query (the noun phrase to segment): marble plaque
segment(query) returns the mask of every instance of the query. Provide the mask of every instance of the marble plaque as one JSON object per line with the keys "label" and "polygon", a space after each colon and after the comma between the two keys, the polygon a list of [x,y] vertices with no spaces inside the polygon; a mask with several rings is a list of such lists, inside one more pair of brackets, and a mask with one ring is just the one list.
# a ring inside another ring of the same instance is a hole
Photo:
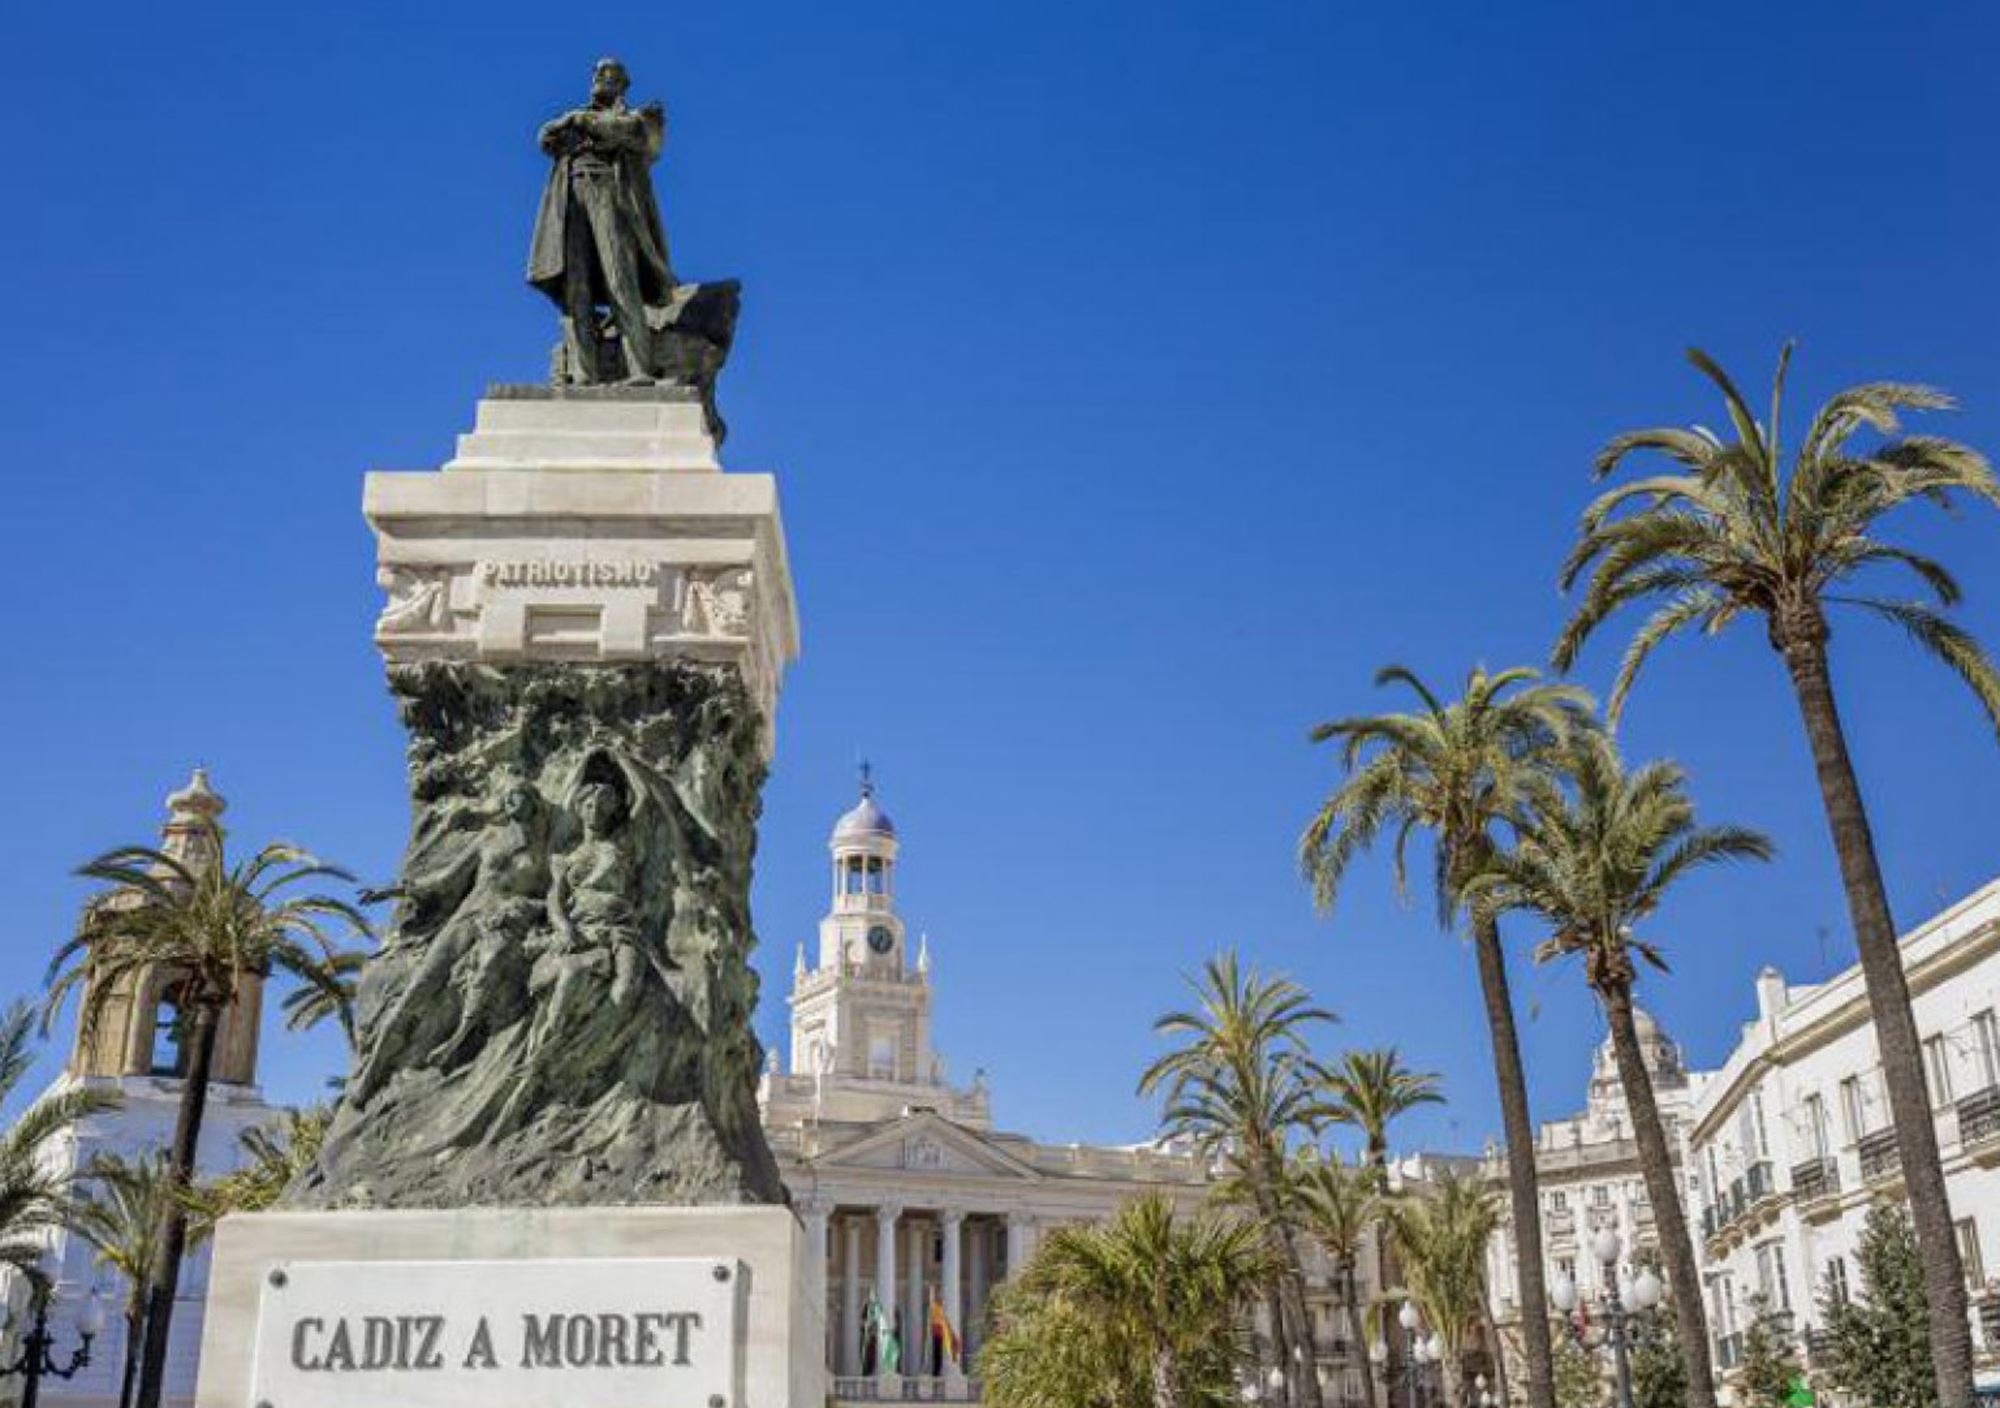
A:
{"label": "marble plaque", "polygon": [[270,1266],[260,1289],[250,1401],[257,1408],[466,1408],[628,1408],[645,1403],[740,1408],[744,1268],[737,1262],[706,1258],[602,1258],[570,1260],[442,1261],[296,1261]]}

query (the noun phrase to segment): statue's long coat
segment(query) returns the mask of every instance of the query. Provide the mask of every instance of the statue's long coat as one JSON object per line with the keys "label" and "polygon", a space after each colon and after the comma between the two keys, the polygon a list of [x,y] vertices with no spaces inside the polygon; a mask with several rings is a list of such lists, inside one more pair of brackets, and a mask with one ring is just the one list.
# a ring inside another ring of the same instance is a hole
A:
{"label": "statue's long coat", "polygon": [[[620,236],[631,245],[644,304],[655,307],[668,303],[675,283],[669,260],[667,243],[648,168],[659,152],[664,129],[655,109],[633,115],[646,126],[647,140],[645,149],[621,151],[614,157]],[[556,156],[542,198],[532,238],[527,279],[560,306],[564,303],[567,246],[567,222],[572,212],[570,189],[572,156]],[[600,303],[610,302],[596,259],[592,259],[593,298]]]}

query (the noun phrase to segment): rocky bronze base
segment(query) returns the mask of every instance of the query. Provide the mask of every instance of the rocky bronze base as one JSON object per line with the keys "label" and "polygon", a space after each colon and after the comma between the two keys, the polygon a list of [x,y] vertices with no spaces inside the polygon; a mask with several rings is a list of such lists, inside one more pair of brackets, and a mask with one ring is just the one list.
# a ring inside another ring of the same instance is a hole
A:
{"label": "rocky bronze base", "polygon": [[290,1192],[286,1205],[305,1208],[783,1203],[784,1190],[758,1120],[754,1090],[762,1054],[749,1026],[756,995],[748,896],[762,777],[757,709],[733,668],[685,663],[483,665],[443,661],[393,667],[389,677],[409,733],[413,829],[392,929],[362,975],[358,1000],[358,1058],[319,1161]]}
{"label": "rocky bronze base", "polygon": [[[701,401],[709,430],[719,446],[726,437],[726,426],[716,406],[716,385],[731,348],[741,304],[741,284],[734,279],[709,283],[676,285],[668,303],[646,308],[652,339],[650,363],[655,385],[690,388]],[[616,323],[607,312],[597,332],[595,367],[574,366],[567,344],[558,342],[552,353],[551,384],[558,387],[605,388],[626,386],[627,366]]]}

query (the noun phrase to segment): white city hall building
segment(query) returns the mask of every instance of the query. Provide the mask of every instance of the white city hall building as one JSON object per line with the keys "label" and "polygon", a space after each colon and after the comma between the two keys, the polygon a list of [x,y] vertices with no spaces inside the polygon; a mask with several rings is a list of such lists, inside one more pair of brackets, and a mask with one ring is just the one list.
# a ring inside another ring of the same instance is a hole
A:
{"label": "white city hall building", "polygon": [[[1043,1145],[1023,1135],[996,1131],[984,1078],[954,1087],[933,1044],[931,961],[925,945],[912,946],[895,898],[900,841],[865,779],[858,803],[838,820],[830,837],[832,898],[812,955],[800,946],[790,998],[789,1062],[773,1057],[760,1091],[766,1131],[818,1258],[810,1268],[827,1309],[827,1353],[839,1400],[977,1397],[965,1373],[987,1329],[987,1308],[994,1288],[1051,1227],[1104,1220],[1141,1192],[1164,1189],[1190,1210],[1206,1197],[1206,1167],[1189,1154],[1142,1146]],[[866,1374],[862,1317],[871,1297],[902,1327],[902,1363],[896,1375]],[[935,1303],[966,1346],[962,1364],[940,1359],[929,1331]]]}

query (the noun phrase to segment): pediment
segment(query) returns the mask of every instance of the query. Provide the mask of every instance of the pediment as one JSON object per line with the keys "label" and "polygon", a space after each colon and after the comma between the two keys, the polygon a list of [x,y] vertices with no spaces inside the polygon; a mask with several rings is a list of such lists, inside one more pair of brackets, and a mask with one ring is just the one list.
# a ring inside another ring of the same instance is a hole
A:
{"label": "pediment", "polygon": [[1043,1176],[1037,1169],[977,1134],[931,1112],[899,1118],[866,1132],[851,1142],[822,1150],[810,1162],[823,1173],[839,1169],[896,1170],[941,1177],[1008,1177],[1039,1182]]}

